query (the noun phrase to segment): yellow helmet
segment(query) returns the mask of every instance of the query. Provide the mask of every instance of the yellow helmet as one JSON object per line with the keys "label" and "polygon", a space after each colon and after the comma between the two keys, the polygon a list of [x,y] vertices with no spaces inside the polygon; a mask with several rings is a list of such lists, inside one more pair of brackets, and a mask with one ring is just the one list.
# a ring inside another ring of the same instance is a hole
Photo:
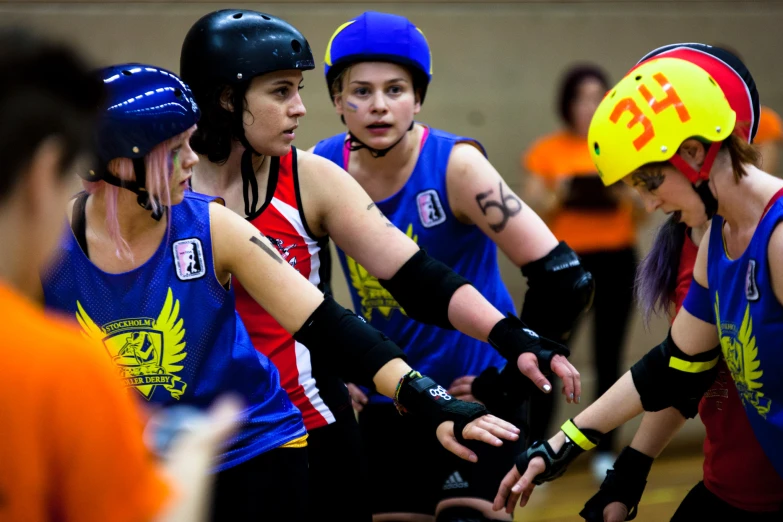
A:
{"label": "yellow helmet", "polygon": [[722,142],[732,133],[736,122],[736,115],[718,84],[705,70],[690,62],[681,59],[664,57],[646,62],[632,70],[605,96],[592,118],[588,134],[588,141],[591,157],[604,184],[611,185],[647,163],[666,161],[674,156],[682,143],[688,138],[698,137],[711,142]]}

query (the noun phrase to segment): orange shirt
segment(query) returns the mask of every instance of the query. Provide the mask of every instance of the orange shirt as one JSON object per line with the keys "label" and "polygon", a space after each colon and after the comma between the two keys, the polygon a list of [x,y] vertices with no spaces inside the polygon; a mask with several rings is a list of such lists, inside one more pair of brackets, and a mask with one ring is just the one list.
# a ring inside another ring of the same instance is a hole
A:
{"label": "orange shirt", "polygon": [[[551,216],[545,216],[548,225],[557,238],[564,241],[579,254],[604,250],[617,250],[631,247],[635,242],[635,230],[632,212],[632,205],[628,202],[621,202],[617,209],[601,210],[559,209]],[[585,176],[597,176],[595,167],[590,157],[586,140],[565,131],[560,131],[538,139],[523,157],[523,165],[528,172],[539,177],[552,189],[564,178],[573,178]]]}
{"label": "orange shirt", "polygon": [[783,125],[780,117],[775,111],[770,108],[765,106],[761,106],[759,124],[756,135],[754,139],[754,144],[759,144],[771,141],[783,141]]}
{"label": "orange shirt", "polygon": [[102,347],[90,344],[75,327],[66,321],[45,316],[44,312],[0,282],[0,367],[2,371],[0,384],[0,521],[57,522],[143,522],[151,520],[161,509],[169,494],[169,486],[158,473],[152,457],[143,443],[141,435],[142,424],[137,406],[121,386]]}

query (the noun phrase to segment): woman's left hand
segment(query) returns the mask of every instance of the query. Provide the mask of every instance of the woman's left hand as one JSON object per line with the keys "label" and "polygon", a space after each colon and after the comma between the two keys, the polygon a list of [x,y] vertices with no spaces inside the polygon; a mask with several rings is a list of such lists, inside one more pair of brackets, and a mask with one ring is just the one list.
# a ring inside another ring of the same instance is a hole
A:
{"label": "woman's left hand", "polygon": [[[472,421],[465,426],[462,433],[463,438],[467,440],[477,440],[497,447],[503,444],[502,439],[513,441],[518,440],[520,430],[510,423],[488,413]],[[440,424],[436,431],[436,436],[444,448],[461,458],[475,463],[479,459],[473,451],[458,442],[454,434],[454,421],[445,421]]]}

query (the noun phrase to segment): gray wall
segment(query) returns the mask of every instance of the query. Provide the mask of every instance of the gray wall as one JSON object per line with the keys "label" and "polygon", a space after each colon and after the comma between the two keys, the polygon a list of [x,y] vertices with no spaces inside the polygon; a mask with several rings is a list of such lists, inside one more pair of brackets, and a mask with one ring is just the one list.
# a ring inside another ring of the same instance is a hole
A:
{"label": "gray wall", "polygon": [[[778,60],[782,49],[783,2],[678,1],[592,1],[562,2],[550,1],[486,2],[312,3],[298,2],[241,4],[237,3],[159,2],[154,0],[136,3],[110,2],[0,2],[0,24],[22,24],[44,34],[62,37],[84,50],[98,65],[138,60],[177,70],[181,42],[191,24],[202,15],[216,8],[243,7],[272,13],[290,21],[308,37],[320,67],[306,74],[303,98],[309,111],[298,132],[297,146],[308,149],[318,139],[342,130],[329,102],[320,66],[328,39],[339,24],[370,8],[407,15],[425,32],[432,48],[435,75],[420,120],[454,132],[474,136],[484,143],[495,166],[516,190],[520,185],[519,155],[536,137],[558,127],[553,108],[554,87],[563,68],[574,61],[591,60],[603,65],[616,81],[641,55],[658,46],[679,41],[722,42],[737,48],[754,74],[764,103],[783,113],[783,71]],[[624,368],[662,338],[668,326],[665,321],[656,321],[646,333],[636,316],[629,339]],[[575,342],[573,359],[580,369],[588,389],[592,386],[591,352],[585,342],[588,332],[583,328]],[[501,269],[519,307],[524,293],[523,277],[505,260]],[[692,421],[678,441],[694,443],[701,435],[700,424]],[[651,229],[661,219],[657,215],[639,235],[642,252],[649,245]],[[337,298],[349,305],[343,279],[336,273]],[[561,408],[561,417],[575,414],[578,408]],[[632,432],[625,428],[623,439]]]}

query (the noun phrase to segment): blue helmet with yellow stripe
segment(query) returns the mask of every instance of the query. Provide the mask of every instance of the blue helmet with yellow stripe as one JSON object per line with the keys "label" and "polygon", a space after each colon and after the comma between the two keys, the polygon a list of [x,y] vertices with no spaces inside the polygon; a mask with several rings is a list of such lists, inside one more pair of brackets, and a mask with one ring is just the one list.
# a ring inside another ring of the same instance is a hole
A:
{"label": "blue helmet with yellow stripe", "polygon": [[327,46],[325,57],[325,75],[330,95],[335,81],[346,68],[359,62],[378,61],[395,63],[408,68],[412,73],[415,87],[420,93],[423,102],[432,74],[432,58],[429,46],[423,32],[405,17],[386,13],[367,11],[337,28]]}

